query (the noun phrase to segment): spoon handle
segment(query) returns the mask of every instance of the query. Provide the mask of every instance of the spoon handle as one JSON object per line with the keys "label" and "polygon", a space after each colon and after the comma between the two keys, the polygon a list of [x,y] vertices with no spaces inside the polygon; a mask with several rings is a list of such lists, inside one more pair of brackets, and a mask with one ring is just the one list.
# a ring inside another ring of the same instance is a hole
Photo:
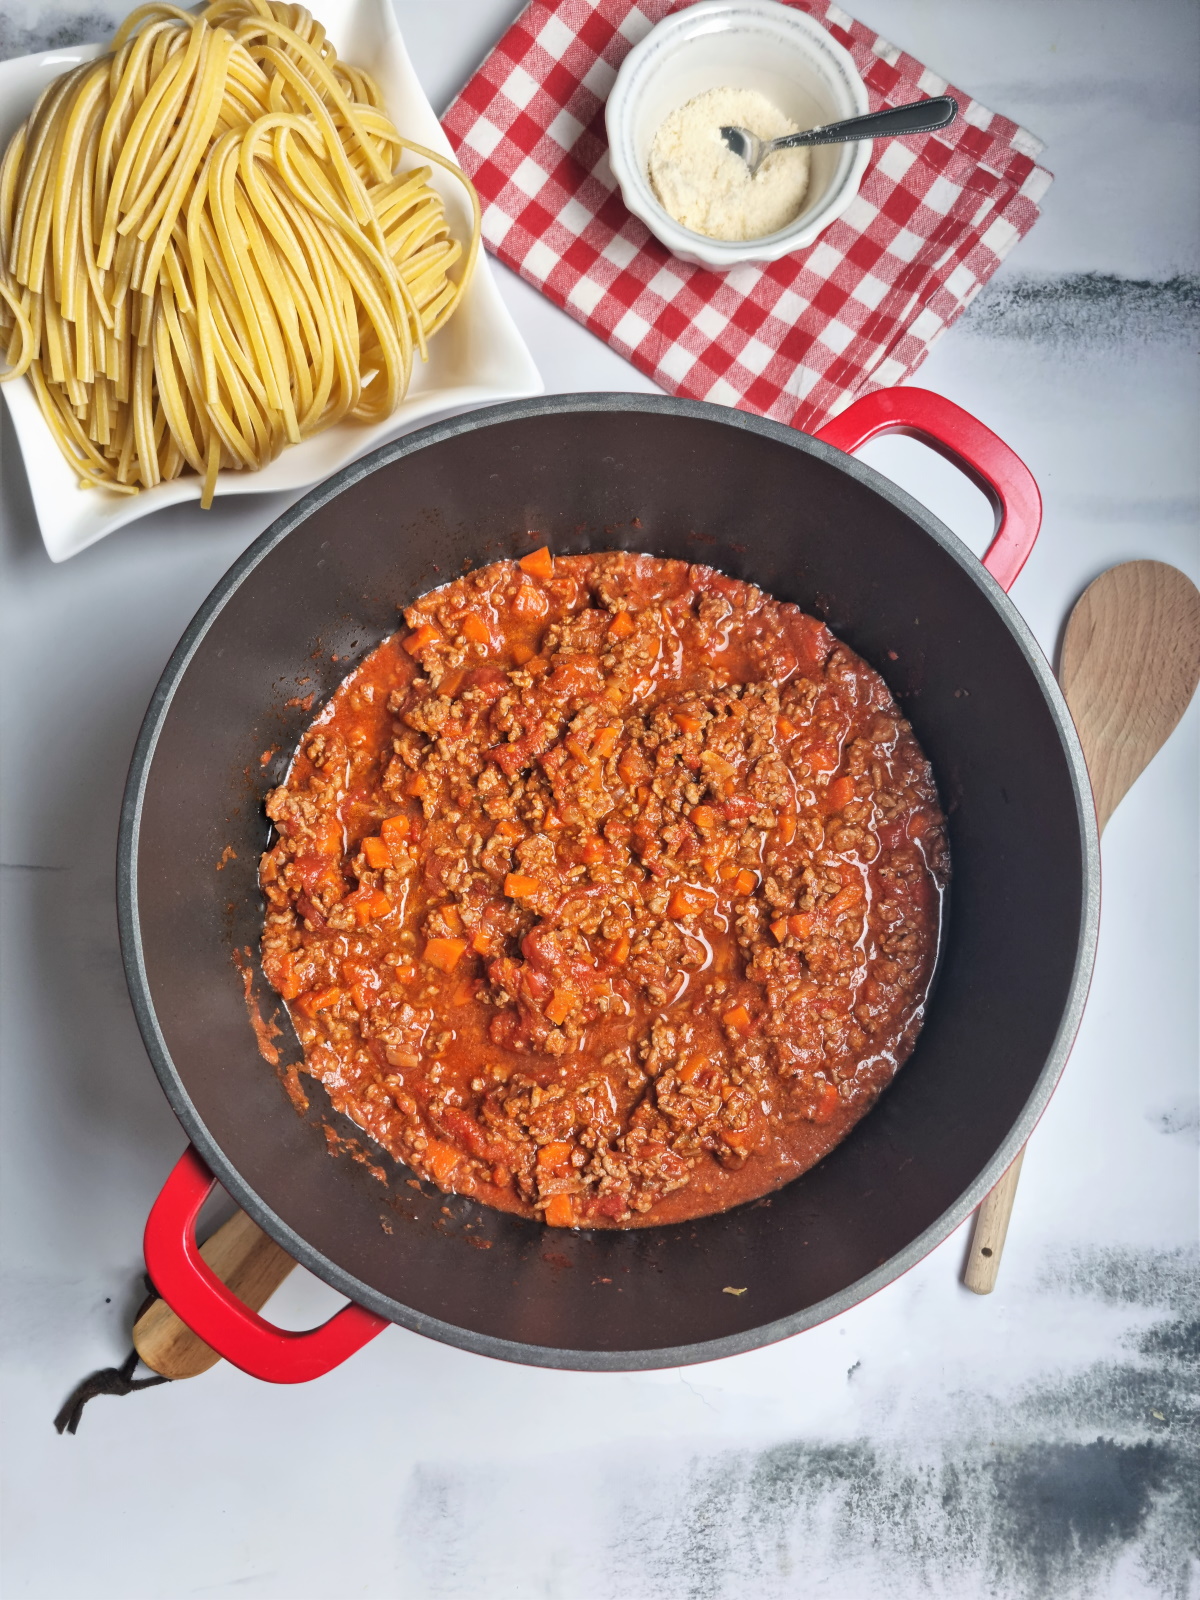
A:
{"label": "spoon handle", "polygon": [[954,97],[942,96],[923,100],[901,107],[887,109],[775,139],[770,142],[772,149],[783,149],[898,137],[934,131],[949,125],[957,116],[959,108]]}
{"label": "spoon handle", "polygon": [[988,1194],[980,1205],[974,1226],[970,1255],[964,1273],[964,1284],[979,1295],[991,1293],[995,1287],[1025,1151],[1023,1146],[1015,1160],[997,1184]]}

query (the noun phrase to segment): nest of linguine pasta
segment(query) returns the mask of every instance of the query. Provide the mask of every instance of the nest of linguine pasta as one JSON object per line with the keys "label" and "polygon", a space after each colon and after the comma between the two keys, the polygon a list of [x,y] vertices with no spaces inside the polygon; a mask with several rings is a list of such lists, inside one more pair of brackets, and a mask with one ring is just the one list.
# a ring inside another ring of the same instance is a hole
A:
{"label": "nest of linguine pasta", "polygon": [[[415,359],[460,303],[478,251],[479,207],[474,189],[452,163],[398,133],[369,74],[339,60],[322,27],[304,8],[271,0],[217,0],[193,14],[159,2],[136,9],[116,33],[109,54],[52,82],[10,143],[0,170],[0,332],[7,344],[8,377],[29,377],[47,423],[82,484],[130,494],[190,471],[204,478],[202,504],[210,504],[219,470],[257,470],[286,448],[341,421],[376,422],[393,412],[408,388]],[[465,249],[451,234],[429,164],[399,167],[406,153],[453,172],[470,196],[474,224]]]}

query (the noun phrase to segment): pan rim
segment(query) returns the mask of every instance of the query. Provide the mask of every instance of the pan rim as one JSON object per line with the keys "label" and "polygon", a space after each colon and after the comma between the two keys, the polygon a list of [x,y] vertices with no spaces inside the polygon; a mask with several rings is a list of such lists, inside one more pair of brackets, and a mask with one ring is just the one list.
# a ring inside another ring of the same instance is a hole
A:
{"label": "pan rim", "polygon": [[[135,1018],[159,1083],[190,1141],[230,1196],[299,1263],[346,1297],[405,1328],[477,1354],[529,1366],[586,1371],[654,1370],[713,1361],[772,1344],[840,1315],[903,1275],[954,1232],[1007,1170],[1038,1122],[1064,1069],[1082,1018],[1094,965],[1100,905],[1099,840],[1086,765],[1073,722],[1049,664],[1013,601],[961,540],[930,511],[875,469],[807,434],[749,413],[677,397],[617,392],[541,396],[484,407],[415,430],[351,463],[302,497],[262,532],[220,578],[189,623],[157,683],[136,740],[121,807],[117,859],[117,913],[123,962]],[[701,1343],[618,1351],[565,1349],[502,1339],[429,1316],[371,1288],[306,1242],[260,1199],[212,1138],[183,1083],[158,1022],[143,958],[138,900],[137,851],[144,800],[157,744],[176,692],[210,628],[245,579],[289,534],[321,507],[375,471],[431,446],[488,427],[541,416],[591,412],[646,413],[691,418],[757,434],[838,467],[907,516],[959,566],[996,609],[1042,693],[1061,743],[1073,792],[1080,838],[1082,891],[1076,955],[1063,1011],[1048,1056],[1017,1120],[981,1174],[922,1233],[877,1268],[822,1301],[781,1319]]]}

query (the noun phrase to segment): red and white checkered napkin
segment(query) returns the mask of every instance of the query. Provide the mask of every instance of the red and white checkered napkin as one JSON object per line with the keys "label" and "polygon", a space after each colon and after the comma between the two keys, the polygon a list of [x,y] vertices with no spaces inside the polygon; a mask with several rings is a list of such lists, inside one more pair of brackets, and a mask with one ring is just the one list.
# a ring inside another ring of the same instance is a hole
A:
{"label": "red and white checkered napkin", "polygon": [[603,104],[625,54],[663,17],[683,7],[679,0],[533,0],[450,106],[443,124],[483,202],[483,241],[493,253],[671,393],[736,406],[812,432],[863,392],[907,378],[1035,220],[1052,175],[1033,161],[1043,146],[1008,118],[994,114],[825,0],[787,0],[819,21],[850,52],[867,86],[872,110],[950,92],[960,101],[961,116],[943,133],[875,143],[857,200],[812,246],[769,265],[743,265],[723,274],[679,261],[625,208],[609,166]]}

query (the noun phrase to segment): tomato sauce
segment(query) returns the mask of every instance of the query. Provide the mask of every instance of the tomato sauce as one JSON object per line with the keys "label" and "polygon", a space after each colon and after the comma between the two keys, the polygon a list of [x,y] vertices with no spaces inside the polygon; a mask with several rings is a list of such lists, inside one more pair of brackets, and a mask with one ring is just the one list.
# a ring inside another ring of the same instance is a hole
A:
{"label": "tomato sauce", "polygon": [[349,675],[303,737],[287,780],[267,801],[279,835],[262,859],[264,972],[288,1004],[309,1073],[380,1146],[436,1185],[556,1226],[607,1227],[662,1223],[715,1212],[773,1190],[813,1165],[865,1114],[914,1046],[935,962],[949,853],[930,767],[881,677],[813,617],[709,568],[619,552],[554,558],[545,550],[466,575],[405,609],[405,626]]}

